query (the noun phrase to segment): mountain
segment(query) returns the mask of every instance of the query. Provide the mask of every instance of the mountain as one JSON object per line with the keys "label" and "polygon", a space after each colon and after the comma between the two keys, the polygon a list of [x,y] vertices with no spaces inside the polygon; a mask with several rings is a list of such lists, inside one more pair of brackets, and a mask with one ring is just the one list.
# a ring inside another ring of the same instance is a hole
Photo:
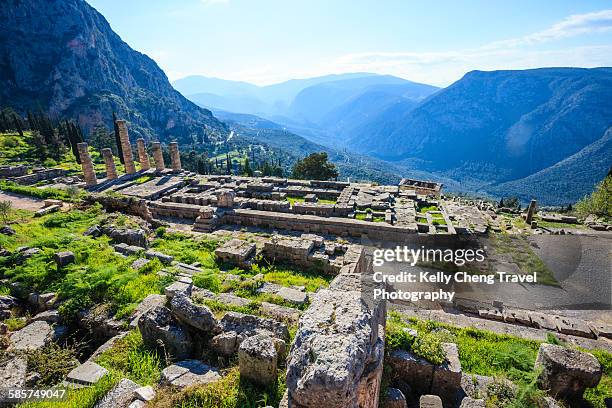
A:
{"label": "mountain", "polygon": [[593,186],[604,178],[608,173],[612,160],[612,127],[610,127],[600,139],[582,149],[577,153],[559,162],[552,166],[521,179],[503,183],[485,188],[487,193],[501,196],[515,195],[525,202],[534,197],[546,203],[565,204],[573,203],[582,198],[593,191]]}
{"label": "mountain", "polygon": [[82,0],[9,0],[0,3],[0,107],[9,106],[22,113],[28,110],[43,110],[58,118],[75,118],[86,130],[100,124],[112,125],[112,111],[129,122],[131,135],[164,140],[175,138],[182,141],[222,139],[228,134],[226,127],[208,111],[189,101],[171,86],[165,74],[151,58],[130,48],[111,28],[103,16]]}
{"label": "mountain", "polygon": [[[612,123],[612,68],[544,68],[519,71],[470,72],[454,84],[430,96],[416,107],[409,106],[404,109],[391,108],[363,127],[346,144],[359,152],[392,161],[419,163],[419,169],[445,175],[456,180],[479,180],[482,185],[503,183],[521,179],[546,169],[577,153],[599,139]],[[597,181],[593,170],[589,188]]]}
{"label": "mountain", "polygon": [[272,152],[271,156],[282,157],[287,169],[291,168],[296,161],[312,153],[324,151],[328,153],[328,158],[339,168],[339,177],[344,180],[349,178],[353,181],[372,181],[384,184],[397,184],[402,177],[402,169],[376,159],[350,152],[345,149],[336,149],[314,143],[285,129],[280,125],[254,115],[215,111],[215,115],[227,123],[235,135],[233,142],[244,145],[256,145],[260,146],[269,153]]}
{"label": "mountain", "polygon": [[302,79],[293,79],[279,83],[265,86],[259,86],[245,82],[228,80],[197,75],[187,77],[173,81],[173,87],[194,102],[201,106],[213,109],[220,109],[232,112],[267,115],[271,116],[280,115],[285,115],[287,109],[297,94],[305,88],[322,83],[339,80],[372,76],[376,74],[362,73],[348,73],[344,74],[334,74]]}

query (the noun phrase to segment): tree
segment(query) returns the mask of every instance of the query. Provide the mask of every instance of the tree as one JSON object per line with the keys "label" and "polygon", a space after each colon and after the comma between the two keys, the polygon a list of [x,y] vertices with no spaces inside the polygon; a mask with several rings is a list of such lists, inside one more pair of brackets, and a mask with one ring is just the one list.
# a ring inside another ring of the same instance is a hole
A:
{"label": "tree", "polygon": [[118,128],[115,112],[112,113],[112,114],[114,129],[115,142],[117,147],[117,151],[121,164],[124,164],[123,152],[120,139],[119,132],[119,126]]}
{"label": "tree", "polygon": [[335,165],[328,161],[328,156],[326,152],[321,152],[319,153],[313,153],[301,160],[297,161],[293,168],[293,172],[292,176],[297,179],[329,180],[338,177],[338,171]]}
{"label": "tree", "polygon": [[9,199],[4,201],[0,201],[0,215],[2,218],[5,225],[8,221],[9,214],[12,207],[12,203]]}
{"label": "tree", "polygon": [[246,157],[244,162],[243,169],[243,173],[244,175],[252,177],[253,175],[253,171],[251,167],[250,166],[249,158],[247,157]]}
{"label": "tree", "polygon": [[610,175],[600,182],[593,193],[576,203],[575,208],[577,213],[582,216],[594,215],[608,218],[612,218],[612,176]]}

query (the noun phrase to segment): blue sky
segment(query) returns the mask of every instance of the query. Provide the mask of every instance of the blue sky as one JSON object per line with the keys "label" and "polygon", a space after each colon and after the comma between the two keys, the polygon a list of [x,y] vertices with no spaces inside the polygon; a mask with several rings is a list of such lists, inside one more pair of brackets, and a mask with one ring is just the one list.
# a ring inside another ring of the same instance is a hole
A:
{"label": "blue sky", "polygon": [[411,80],[442,86],[449,85],[469,70],[520,69],[549,66],[612,66],[612,3],[608,1],[522,1],[465,0],[461,1],[361,0],[86,0],[104,15],[116,32],[135,49],[152,57],[172,80],[196,74],[263,84],[332,73],[353,72],[372,72],[395,75]]}

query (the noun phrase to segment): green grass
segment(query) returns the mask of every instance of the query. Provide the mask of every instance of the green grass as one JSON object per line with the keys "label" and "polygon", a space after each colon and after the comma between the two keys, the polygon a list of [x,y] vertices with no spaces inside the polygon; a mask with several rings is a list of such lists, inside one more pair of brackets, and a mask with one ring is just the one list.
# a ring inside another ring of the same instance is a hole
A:
{"label": "green grass", "polygon": [[586,225],[580,224],[575,224],[556,222],[544,221],[538,218],[539,219],[536,219],[538,227],[548,228],[561,229],[587,229]]}
{"label": "green grass", "polygon": [[551,271],[546,265],[534,252],[525,237],[520,235],[496,234],[491,236],[491,242],[495,251],[500,254],[505,254],[509,256],[512,262],[516,263],[520,270],[527,274],[536,273],[538,283],[548,285],[559,285]]}
{"label": "green grass", "polygon": [[155,178],[155,176],[151,175],[145,175],[136,179],[135,182],[137,184],[143,184]]}
{"label": "green grass", "polygon": [[[0,235],[0,245],[12,251],[21,246],[39,247],[42,251],[20,264],[15,256],[0,258],[0,276],[6,277],[12,282],[21,282],[31,291],[44,292],[57,292],[60,299],[65,301],[59,310],[65,317],[71,318],[77,310],[99,303],[108,303],[113,311],[120,317],[127,316],[143,298],[152,293],[162,293],[165,282],[155,273],[163,267],[157,260],[153,261],[139,271],[135,271],[129,266],[137,258],[131,257],[126,259],[118,256],[114,251],[107,237],[94,238],[81,235],[88,227],[99,222],[103,215],[97,205],[85,210],[75,210],[48,215],[40,218],[26,218],[23,223],[13,225],[17,233],[13,236]],[[53,260],[53,254],[59,251],[72,251],[75,255],[76,262],[58,271]]]}
{"label": "green grass", "polygon": [[23,317],[11,317],[7,319],[6,319],[2,322],[7,325],[9,331],[13,332],[19,330],[27,325],[27,318]]}
{"label": "green grass", "polygon": [[424,214],[428,212],[429,211],[439,211],[439,209],[437,206],[433,205],[429,206],[420,207],[417,212]]}
{"label": "green grass", "polygon": [[[515,400],[505,405],[493,405],[491,406],[524,407],[534,406],[534,401],[541,393],[533,384],[535,377],[534,364],[541,342],[491,332],[472,328],[462,328],[438,322],[418,320],[413,318],[405,319],[397,312],[390,311],[387,323],[387,345],[390,350],[398,348],[411,349],[414,339],[403,331],[404,327],[416,329],[419,337],[435,336],[439,342],[452,342],[457,344],[462,369],[465,373],[507,378],[519,385],[519,394]],[[604,398],[612,395],[612,354],[599,350],[584,350],[593,354],[601,363],[604,374],[600,383],[596,388],[590,389],[585,393],[585,398],[596,407],[605,408]],[[435,358],[437,352],[435,347],[429,346],[430,352],[418,350],[414,352],[431,361],[432,354]],[[434,346],[436,341],[430,341]]]}
{"label": "green grass", "polygon": [[129,333],[124,337],[120,339],[109,349],[96,358],[96,362],[110,371],[120,373],[123,377],[128,378],[137,383],[143,385],[154,385],[158,382],[165,362],[163,358],[159,356],[157,352],[150,350],[144,345],[141,334],[137,329]]}
{"label": "green grass", "polygon": [[365,221],[366,219],[367,214],[363,213],[356,213],[355,215],[355,219]]}
{"label": "green grass", "polygon": [[238,367],[232,367],[221,380],[204,386],[197,386],[178,392],[168,389],[164,389],[159,392],[157,398],[152,402],[152,406],[159,408],[179,407],[184,408],[208,408],[212,407],[219,408],[254,408],[266,406],[278,406],[286,387],[284,380],[285,373],[283,369],[278,369],[278,381],[270,387],[262,387],[245,380],[241,379]]}
{"label": "green grass", "polygon": [[[304,197],[292,196],[288,196],[287,195],[286,200],[290,202],[291,206],[292,206],[297,202],[305,202]],[[318,199],[318,203],[323,204],[336,204],[336,200],[323,199],[319,198]]]}
{"label": "green grass", "polygon": [[432,218],[432,224],[435,225],[447,225],[446,221],[442,218]]}
{"label": "green grass", "polygon": [[189,264],[200,262],[204,268],[217,268],[214,257],[214,251],[220,243],[220,241],[207,239],[200,237],[189,236],[179,233],[170,233],[162,232],[161,237],[155,240],[152,244],[152,248],[166,254],[174,257],[177,261]]}
{"label": "green grass", "polygon": [[84,196],[82,191],[75,197],[73,197],[65,190],[47,187],[42,187],[24,186],[8,181],[0,180],[0,190],[7,192],[19,194],[41,199],[56,199],[68,202],[78,202]]}

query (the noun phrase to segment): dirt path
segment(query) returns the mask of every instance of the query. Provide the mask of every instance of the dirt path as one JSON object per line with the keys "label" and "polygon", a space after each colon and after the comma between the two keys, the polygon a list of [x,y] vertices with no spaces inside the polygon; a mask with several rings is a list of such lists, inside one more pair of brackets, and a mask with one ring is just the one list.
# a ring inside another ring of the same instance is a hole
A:
{"label": "dirt path", "polygon": [[38,210],[44,206],[44,200],[16,194],[7,192],[0,191],[0,201],[11,201],[13,209],[18,209],[34,211]]}

